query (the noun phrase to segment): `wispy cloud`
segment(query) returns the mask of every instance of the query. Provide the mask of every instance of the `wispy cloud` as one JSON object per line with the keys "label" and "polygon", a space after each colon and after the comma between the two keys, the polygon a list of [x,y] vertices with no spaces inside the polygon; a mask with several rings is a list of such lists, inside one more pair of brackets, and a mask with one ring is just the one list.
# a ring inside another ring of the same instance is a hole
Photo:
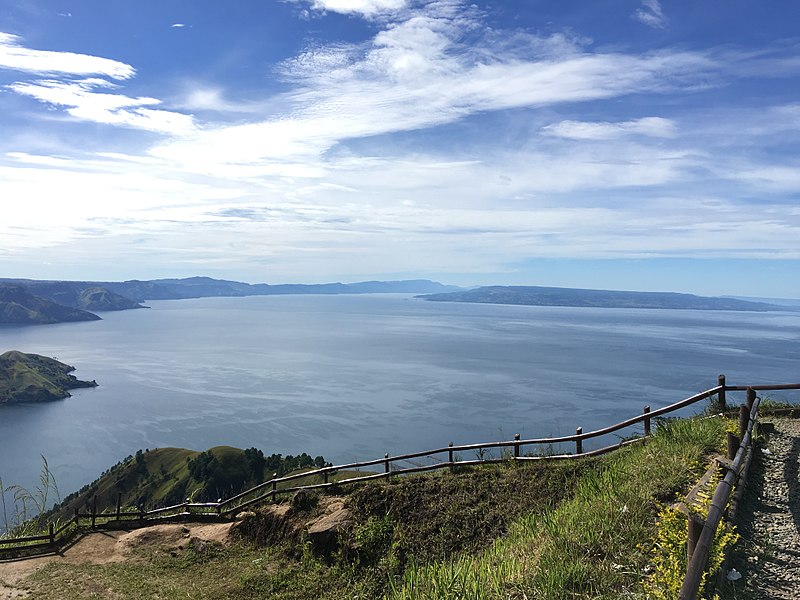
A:
{"label": "wispy cloud", "polygon": [[[716,67],[712,57],[696,52],[659,52],[637,56],[618,53],[587,53],[579,42],[559,34],[545,37],[517,32],[509,44],[496,44],[496,34],[483,25],[480,12],[460,2],[449,0],[430,3],[385,26],[369,43],[314,47],[282,65],[281,74],[295,89],[281,97],[288,111],[273,119],[240,125],[205,128],[184,139],[168,142],[153,149],[152,154],[207,168],[213,163],[248,163],[264,160],[307,160],[317,158],[343,140],[418,129],[455,122],[477,113],[524,107],[537,107],[618,97],[633,92],[653,92],[672,90],[705,79],[704,74]],[[645,121],[638,125],[641,133],[649,126],[653,135],[658,123]],[[473,40],[469,46],[461,42],[467,31]]]}
{"label": "wispy cloud", "polygon": [[661,6],[659,0],[642,0],[642,5],[632,14],[633,18],[650,27],[658,29],[664,29],[668,22],[667,18],[664,14]]}
{"label": "wispy cloud", "polygon": [[543,127],[542,131],[548,135],[578,140],[609,140],[628,135],[638,135],[667,138],[675,137],[677,128],[675,123],[671,120],[659,117],[646,117],[640,119],[615,123],[607,122],[586,122],[567,120]]}
{"label": "wispy cloud", "polygon": [[104,80],[88,79],[80,81],[39,80],[32,82],[19,82],[6,86],[19,94],[29,96],[54,106],[65,107],[68,114],[79,119],[112,125],[124,126],[171,134],[184,134],[195,129],[192,116],[175,112],[150,108],[161,103],[158,99],[146,97],[133,98],[120,94],[97,92],[96,88],[111,88],[116,87]]}
{"label": "wispy cloud", "polygon": [[154,108],[162,103],[159,99],[148,97],[131,97],[112,91],[119,89],[119,84],[108,80],[126,81],[135,76],[136,72],[131,66],[114,60],[88,55],[63,52],[42,51],[24,47],[18,36],[0,32],[0,68],[61,78],[18,81],[4,87],[21,95],[34,98],[53,107],[64,108],[72,118],[111,125],[122,126],[175,135],[190,132],[195,128],[192,116],[177,112]]}
{"label": "wispy cloud", "polygon": [[104,76],[119,80],[129,79],[135,75],[134,68],[124,63],[110,59],[83,54],[32,49],[24,47],[20,37],[12,34],[0,32],[0,68],[18,71],[40,74],[97,75]]}

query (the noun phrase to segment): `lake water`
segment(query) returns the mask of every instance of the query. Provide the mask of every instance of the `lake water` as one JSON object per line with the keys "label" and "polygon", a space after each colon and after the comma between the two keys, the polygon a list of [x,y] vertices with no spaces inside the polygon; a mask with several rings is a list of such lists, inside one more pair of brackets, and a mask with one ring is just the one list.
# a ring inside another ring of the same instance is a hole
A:
{"label": "lake water", "polygon": [[575,432],[576,425],[587,430],[610,424],[639,412],[644,404],[660,407],[716,385],[717,375],[725,372],[731,385],[800,381],[800,314],[507,306],[429,302],[398,295],[288,296],[151,301],[151,309],[104,313],[103,321],[0,329],[0,351],[13,349],[52,356],[77,367],[78,378],[98,380],[99,388],[73,391],[73,397],[60,402],[0,407],[0,476],[5,484],[35,485],[43,454],[55,472],[62,496],[93,480],[104,470],[138,449],[174,446],[203,450],[216,445],[255,446],[268,453],[324,455],[328,461],[341,462],[462,443]]}

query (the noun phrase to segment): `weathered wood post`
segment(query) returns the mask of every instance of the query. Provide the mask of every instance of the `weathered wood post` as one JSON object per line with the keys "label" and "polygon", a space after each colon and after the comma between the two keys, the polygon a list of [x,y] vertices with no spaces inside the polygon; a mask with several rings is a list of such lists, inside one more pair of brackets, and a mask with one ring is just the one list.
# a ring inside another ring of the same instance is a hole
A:
{"label": "weathered wood post", "polygon": [[[582,454],[583,452],[582,442],[582,438],[579,437],[575,440],[576,444],[576,454]],[[576,430],[576,436],[581,436],[582,434],[582,427],[577,427]]]}
{"label": "weathered wood post", "polygon": [[91,513],[91,528],[93,529],[95,528],[97,512],[97,497],[95,494],[93,497]]}
{"label": "weathered wood post", "polygon": [[390,469],[389,454],[385,452],[384,459],[385,474],[390,474]]}
{"label": "weathered wood post", "polygon": [[54,524],[55,523],[51,522],[48,524],[49,540],[50,545],[54,545],[55,543]]}
{"label": "weathered wood post", "polygon": [[746,404],[741,404],[739,412],[739,436],[740,440],[744,439],[749,419],[750,412]]}
{"label": "weathered wood post", "polygon": [[139,514],[139,518],[140,522],[145,520],[145,515],[144,504],[145,503],[141,502],[138,504]]}
{"label": "weathered wood post", "polygon": [[703,528],[703,523],[696,515],[689,513],[688,518],[687,545],[687,565],[690,564],[696,546]]}
{"label": "weathered wood post", "polygon": [[329,482],[329,473],[330,472],[326,471],[324,473],[324,483],[327,485]]}
{"label": "weathered wood post", "polygon": [[454,470],[454,453],[452,449],[454,445],[452,441],[448,443],[448,461],[450,465],[450,472],[452,473]]}
{"label": "weathered wood post", "polygon": [[719,407],[721,412],[725,412],[727,408],[726,403],[726,377],[723,373],[718,376],[718,384],[721,388],[718,394],[718,401]]}
{"label": "weathered wood post", "polygon": [[756,391],[752,387],[748,387],[746,391],[746,402],[749,413],[751,411],[755,401],[756,397]]}
{"label": "weathered wood post", "polygon": [[[520,445],[519,443],[515,443],[514,446],[514,459],[518,459],[520,455]],[[520,438],[521,437],[519,433],[516,433],[514,437],[515,442],[518,442],[519,442]]]}
{"label": "weathered wood post", "polygon": [[121,511],[121,498],[122,494],[118,492],[116,507],[116,520],[119,521],[121,517],[120,515]]}
{"label": "weathered wood post", "polygon": [[272,476],[272,495],[273,499],[275,498],[277,490],[277,482],[275,481],[279,473],[275,472]]}
{"label": "weathered wood post", "polygon": [[[644,436],[651,436],[651,420],[649,416],[646,416],[644,420]],[[643,407],[643,415],[649,415],[651,408],[648,404]]]}
{"label": "weathered wood post", "polygon": [[730,432],[727,432],[727,457],[730,461],[734,459],[739,447],[740,443],[740,439],[734,434]]}

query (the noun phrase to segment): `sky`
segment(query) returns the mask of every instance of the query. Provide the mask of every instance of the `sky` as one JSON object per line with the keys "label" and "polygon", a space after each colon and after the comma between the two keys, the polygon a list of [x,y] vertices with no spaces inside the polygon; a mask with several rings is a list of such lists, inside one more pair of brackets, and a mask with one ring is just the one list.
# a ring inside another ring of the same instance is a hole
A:
{"label": "sky", "polygon": [[0,15],[0,276],[46,279],[116,280],[203,275],[252,282],[314,282],[428,278],[459,285],[542,285],[800,298],[800,4],[793,0],[571,0],[515,0],[467,2],[459,0],[79,0],[4,0]]}

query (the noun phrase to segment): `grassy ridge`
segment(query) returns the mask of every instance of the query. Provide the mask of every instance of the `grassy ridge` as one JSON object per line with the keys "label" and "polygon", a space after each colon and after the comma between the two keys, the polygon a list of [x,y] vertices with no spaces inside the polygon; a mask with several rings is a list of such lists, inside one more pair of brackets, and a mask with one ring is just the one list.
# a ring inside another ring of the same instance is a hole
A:
{"label": "grassy ridge", "polygon": [[9,351],[0,355],[0,403],[48,401],[62,399],[70,396],[67,390],[83,387],[95,387],[97,383],[81,381],[70,374],[75,368],[54,359],[35,354],[28,354],[17,351]]}
{"label": "grassy ridge", "polygon": [[649,579],[655,546],[657,517],[662,508],[688,490],[706,467],[708,454],[719,451],[725,436],[723,419],[669,421],[661,424],[647,445],[632,447],[603,458],[562,465],[530,467],[511,463],[454,474],[445,473],[399,479],[387,484],[367,485],[346,500],[356,522],[350,538],[333,556],[315,556],[308,547],[274,541],[265,549],[242,543],[201,553],[191,549],[176,554],[142,552],[126,563],[98,566],[50,565],[33,580],[35,597],[72,599],[98,597],[152,598],[268,598],[297,599],[388,598],[397,600],[523,598],[647,598],[642,581]]}

